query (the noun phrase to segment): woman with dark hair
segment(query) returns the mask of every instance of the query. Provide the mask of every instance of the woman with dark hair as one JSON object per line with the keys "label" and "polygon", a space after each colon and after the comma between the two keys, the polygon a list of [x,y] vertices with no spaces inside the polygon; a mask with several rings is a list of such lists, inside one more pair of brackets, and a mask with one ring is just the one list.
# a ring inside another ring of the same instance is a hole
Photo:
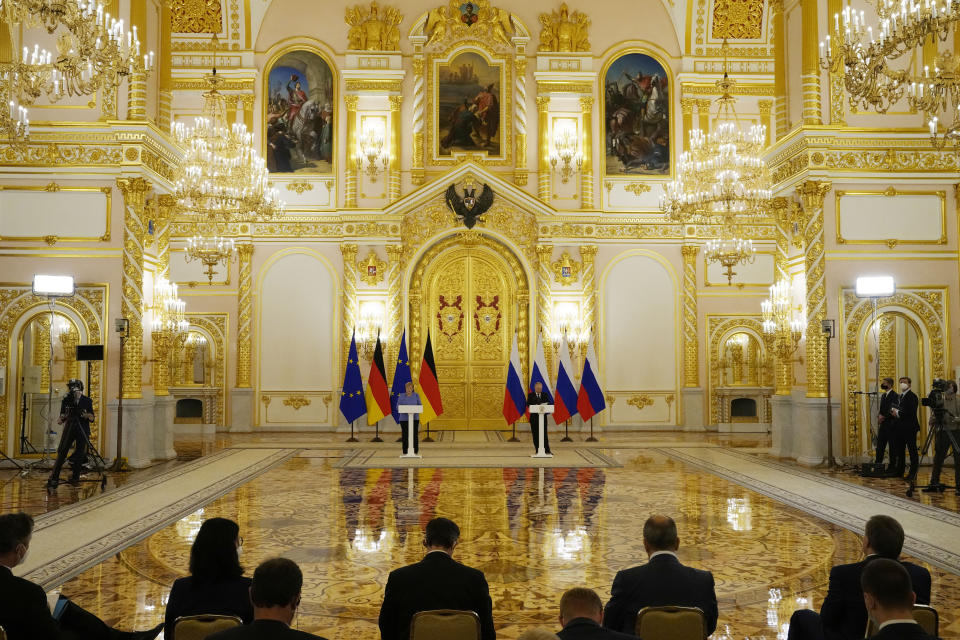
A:
{"label": "woman with dark hair", "polygon": [[249,591],[252,579],[243,576],[243,569],[239,562],[243,539],[239,534],[239,527],[234,521],[223,518],[212,518],[203,522],[191,548],[189,568],[191,576],[178,579],[173,584],[166,607],[165,622],[165,639],[170,640],[174,639],[174,623],[179,616],[213,614],[238,616],[248,625],[253,619],[253,611]]}

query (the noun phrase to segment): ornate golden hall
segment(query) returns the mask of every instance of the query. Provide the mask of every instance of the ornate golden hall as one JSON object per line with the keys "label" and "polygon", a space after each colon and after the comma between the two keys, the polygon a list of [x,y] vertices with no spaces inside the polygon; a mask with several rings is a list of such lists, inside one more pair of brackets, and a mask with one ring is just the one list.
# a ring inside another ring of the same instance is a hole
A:
{"label": "ornate golden hall", "polygon": [[[29,560],[13,571],[126,629],[161,623],[171,584],[188,573],[189,548],[203,520],[220,515],[240,524],[247,572],[271,556],[293,558],[306,577],[296,628],[331,639],[373,640],[388,572],[422,557],[422,527],[434,516],[452,517],[463,530],[456,558],[488,576],[498,637],[513,640],[532,627],[556,628],[560,595],[570,587],[589,586],[607,601],[615,572],[646,561],[641,532],[649,514],[670,514],[679,526],[681,562],[714,572],[720,615],[714,639],[786,638],[793,610],[821,607],[831,566],[861,560],[864,524],[874,513],[897,517],[907,533],[903,556],[930,569],[941,638],[960,638],[960,505],[950,456],[941,478],[947,490],[927,493],[936,430],[927,406],[919,408],[921,463],[914,493],[901,478],[861,476],[877,455],[879,381],[908,376],[918,397],[960,374],[960,337],[949,327],[960,308],[960,7],[905,0],[527,0],[2,0],[0,8],[0,495],[4,513],[26,511],[37,519]],[[527,418],[508,424],[509,373],[524,387],[539,370],[560,402],[564,377],[576,393],[596,381],[589,412],[548,420],[553,458],[535,458]],[[74,378],[93,402],[92,467],[78,486],[45,487],[61,434],[55,411]],[[421,426],[421,458],[400,458],[399,426],[387,410],[379,421],[361,395],[382,374],[388,388],[407,375],[439,415]],[[425,370],[436,379],[436,396],[423,384]]]}

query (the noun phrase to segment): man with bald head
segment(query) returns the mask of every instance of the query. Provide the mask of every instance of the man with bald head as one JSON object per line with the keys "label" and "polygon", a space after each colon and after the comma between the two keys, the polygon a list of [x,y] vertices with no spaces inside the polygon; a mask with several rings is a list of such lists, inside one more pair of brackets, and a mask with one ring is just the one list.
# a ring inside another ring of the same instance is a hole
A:
{"label": "man with bald head", "polygon": [[634,633],[636,616],[640,609],[650,606],[683,606],[700,608],[705,616],[707,637],[716,630],[718,615],[718,608],[713,576],[709,571],[699,570],[681,564],[678,558],[679,539],[675,522],[672,518],[662,515],[653,515],[646,521],[643,531],[643,540],[648,559],[646,564],[619,571],[614,580],[611,590],[611,597],[606,606],[603,618],[604,627],[626,633]]}

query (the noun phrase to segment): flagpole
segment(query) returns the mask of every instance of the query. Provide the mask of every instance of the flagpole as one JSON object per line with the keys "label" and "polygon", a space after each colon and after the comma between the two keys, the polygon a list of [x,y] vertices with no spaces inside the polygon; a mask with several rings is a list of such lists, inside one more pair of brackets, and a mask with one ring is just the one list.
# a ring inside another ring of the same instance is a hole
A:
{"label": "flagpole", "polygon": [[430,425],[429,421],[426,425],[427,430],[427,434],[425,438],[421,441],[424,442],[430,443],[434,442],[430,434],[430,430],[429,423]]}
{"label": "flagpole", "polygon": [[375,437],[370,441],[373,442],[383,442],[383,439],[379,437],[379,420],[377,420],[376,424],[376,428]]}
{"label": "flagpole", "polygon": [[569,419],[565,421],[565,434],[564,438],[561,439],[561,442],[572,442],[572,438],[569,437]]}
{"label": "flagpole", "polygon": [[358,438],[356,438],[354,434],[355,422],[357,421],[353,420],[355,421],[351,421],[351,431],[350,438],[345,441],[347,442],[359,442]]}
{"label": "flagpole", "polygon": [[515,421],[511,424],[512,430],[512,434],[510,438],[509,437],[508,442],[520,442],[519,438],[517,438],[516,433],[516,421]]}
{"label": "flagpole", "polygon": [[593,416],[591,416],[590,421],[590,435],[586,440],[586,442],[598,442],[598,438],[594,437],[593,430]]}

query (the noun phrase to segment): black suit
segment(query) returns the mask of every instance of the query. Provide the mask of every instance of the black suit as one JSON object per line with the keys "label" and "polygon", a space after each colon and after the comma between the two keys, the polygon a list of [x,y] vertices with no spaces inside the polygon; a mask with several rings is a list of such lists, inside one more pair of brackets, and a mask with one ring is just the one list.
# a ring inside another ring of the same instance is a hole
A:
{"label": "black suit", "polygon": [[282,622],[271,620],[255,620],[251,624],[222,631],[209,636],[206,640],[325,640],[319,636],[290,628]]}
{"label": "black suit", "polygon": [[[894,442],[894,433],[896,422],[896,418],[893,414],[892,410],[896,405],[898,396],[893,390],[887,390],[881,394],[878,414],[879,419],[876,448],[875,462],[878,464],[883,463],[884,455],[888,443]],[[891,462],[893,458],[893,448],[891,443]]]}
{"label": "black suit", "polygon": [[[544,414],[536,414],[531,412],[529,415],[532,436],[535,451],[539,450],[539,420],[544,420],[544,449],[546,453],[550,453],[547,416]],[[545,393],[530,392],[527,397],[527,405],[542,405],[551,404],[551,398]]]}
{"label": "black suit", "polygon": [[409,638],[411,620],[416,612],[441,609],[473,611],[479,615],[483,640],[494,640],[496,636],[492,616],[492,603],[487,582],[482,571],[457,563],[447,552],[434,551],[427,554],[420,562],[394,570],[389,574],[379,618],[379,626],[382,640],[405,640]]}
{"label": "black suit", "polygon": [[174,624],[177,618],[184,616],[208,614],[239,616],[245,624],[250,624],[253,620],[253,609],[249,593],[252,579],[242,576],[222,580],[200,586],[192,576],[177,579],[173,584],[166,606],[164,636],[167,640],[174,638]]}
{"label": "black suit", "polygon": [[718,617],[718,607],[712,573],[683,565],[672,554],[661,554],[650,558],[646,564],[620,571],[616,575],[611,590],[611,597],[606,606],[604,614],[604,627],[631,634],[635,631],[636,616],[639,610],[648,606],[681,606],[698,607],[704,612],[708,636],[715,631]]}
{"label": "black suit", "polygon": [[[859,562],[836,566],[831,569],[827,594],[823,602],[819,616],[815,612],[808,610],[796,611],[791,618],[788,639],[818,640],[823,637],[829,640],[858,640],[863,638],[868,618],[860,582],[861,575],[866,564],[871,560],[880,556],[872,555]],[[924,568],[909,562],[900,562],[908,571],[918,604],[930,604],[931,578],[929,572]]]}
{"label": "black suit", "polygon": [[565,627],[556,634],[561,640],[637,640],[636,636],[604,628],[600,624],[589,618],[575,618],[567,623]]}
{"label": "black suit", "polygon": [[872,640],[938,640],[933,636],[928,635],[919,624],[911,623],[897,623],[886,626],[871,637]]}
{"label": "black suit", "polygon": [[79,479],[82,468],[87,456],[87,446],[90,434],[90,421],[82,416],[86,414],[93,414],[92,399],[82,394],[78,400],[70,394],[63,398],[61,405],[60,417],[63,421],[63,429],[56,459],[50,478],[54,480],[59,479],[60,472],[70,450],[73,446],[74,452],[69,459],[73,472],[73,479]]}
{"label": "black suit", "polygon": [[917,445],[917,435],[921,429],[917,415],[919,404],[918,396],[909,389],[898,397],[899,414],[894,431],[895,435],[892,451],[896,454],[896,460],[891,460],[891,466],[894,471],[902,475],[905,467],[905,449],[909,451],[910,461],[910,474],[915,473],[918,467],[919,459]]}

